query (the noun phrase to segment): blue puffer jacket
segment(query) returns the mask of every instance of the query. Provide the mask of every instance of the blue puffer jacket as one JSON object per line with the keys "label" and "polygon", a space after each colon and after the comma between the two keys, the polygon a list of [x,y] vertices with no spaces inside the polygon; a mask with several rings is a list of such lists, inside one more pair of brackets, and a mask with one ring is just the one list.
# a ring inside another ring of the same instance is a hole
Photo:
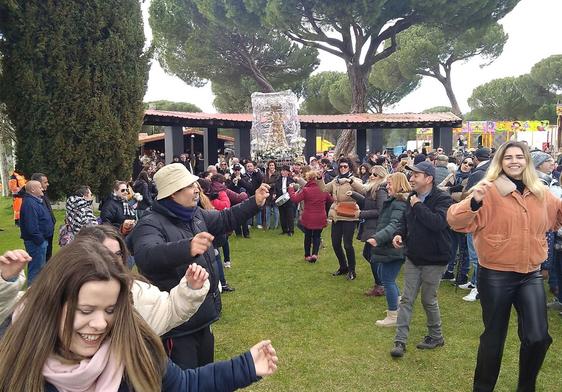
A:
{"label": "blue puffer jacket", "polygon": [[[162,392],[228,392],[243,388],[260,379],[256,374],[254,363],[250,351],[246,353],[226,361],[212,363],[199,368],[182,370],[171,361],[168,361],[167,368],[162,383]],[[117,392],[134,392],[127,384],[124,380]],[[51,384],[45,383],[45,392],[58,392],[58,390]]]}

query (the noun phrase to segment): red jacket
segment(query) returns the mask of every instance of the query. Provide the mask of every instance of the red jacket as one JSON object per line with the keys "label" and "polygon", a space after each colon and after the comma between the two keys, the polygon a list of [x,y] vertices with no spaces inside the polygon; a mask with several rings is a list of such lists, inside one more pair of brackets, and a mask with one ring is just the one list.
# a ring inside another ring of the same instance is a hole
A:
{"label": "red jacket", "polygon": [[298,203],[304,200],[304,208],[300,220],[302,224],[306,229],[317,230],[324,228],[327,224],[326,203],[332,201],[332,198],[329,193],[321,191],[315,180],[311,180],[306,183],[302,190],[296,193],[292,187],[287,188],[291,199],[294,203]]}

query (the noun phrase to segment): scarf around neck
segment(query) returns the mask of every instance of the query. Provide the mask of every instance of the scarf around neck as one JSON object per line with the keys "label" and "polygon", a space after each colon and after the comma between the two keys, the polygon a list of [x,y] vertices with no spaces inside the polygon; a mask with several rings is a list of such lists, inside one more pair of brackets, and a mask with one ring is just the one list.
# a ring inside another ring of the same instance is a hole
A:
{"label": "scarf around neck", "polygon": [[56,356],[52,355],[47,359],[42,372],[46,381],[56,387],[58,391],[65,392],[117,392],[122,382],[124,371],[124,366],[116,361],[111,353],[110,344],[110,340],[106,339],[94,356],[89,359],[85,359],[76,364],[68,364],[64,363]]}
{"label": "scarf around neck", "polygon": [[185,222],[190,223],[193,219],[194,214],[197,208],[198,207],[185,207],[177,203],[170,198],[166,198],[159,201],[158,202],[181,220]]}
{"label": "scarf around neck", "polygon": [[347,173],[343,174],[339,173],[337,177],[338,179],[343,178],[351,178],[353,175],[352,171],[350,169]]}

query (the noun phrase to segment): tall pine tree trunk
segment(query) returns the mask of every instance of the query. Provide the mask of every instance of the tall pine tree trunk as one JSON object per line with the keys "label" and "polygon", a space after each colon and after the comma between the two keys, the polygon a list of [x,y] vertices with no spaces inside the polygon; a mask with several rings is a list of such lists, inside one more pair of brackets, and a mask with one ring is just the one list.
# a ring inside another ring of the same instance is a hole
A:
{"label": "tall pine tree trunk", "polygon": [[451,68],[445,68],[445,78],[438,79],[443,85],[450,102],[453,113],[458,116],[462,118],[462,112],[460,108],[452,87],[451,74]]}
{"label": "tall pine tree trunk", "polygon": [[9,172],[8,149],[3,141],[0,137],[0,173],[2,189],[2,196],[9,196],[9,191],[8,186],[9,176],[10,176]]}
{"label": "tall pine tree trunk", "polygon": [[[367,87],[369,71],[359,65],[348,63],[347,70],[348,77],[350,81],[352,96],[352,103],[350,113],[362,113],[366,112],[366,105]],[[351,129],[345,129],[347,130],[342,130],[337,142],[334,155],[337,159],[341,154],[347,156],[355,151],[356,143],[356,131]]]}

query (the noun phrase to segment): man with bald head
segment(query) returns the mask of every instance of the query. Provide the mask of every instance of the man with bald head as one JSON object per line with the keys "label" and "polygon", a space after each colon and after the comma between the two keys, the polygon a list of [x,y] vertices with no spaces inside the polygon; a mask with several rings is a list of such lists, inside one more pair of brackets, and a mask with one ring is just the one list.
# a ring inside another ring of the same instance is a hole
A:
{"label": "man with bald head", "polygon": [[25,185],[26,192],[24,196],[20,214],[20,231],[26,250],[32,259],[28,267],[28,274],[27,278],[28,286],[32,284],[33,281],[45,264],[48,244],[48,238],[52,237],[54,232],[54,223],[49,211],[43,200],[43,188],[40,182],[32,180]]}

